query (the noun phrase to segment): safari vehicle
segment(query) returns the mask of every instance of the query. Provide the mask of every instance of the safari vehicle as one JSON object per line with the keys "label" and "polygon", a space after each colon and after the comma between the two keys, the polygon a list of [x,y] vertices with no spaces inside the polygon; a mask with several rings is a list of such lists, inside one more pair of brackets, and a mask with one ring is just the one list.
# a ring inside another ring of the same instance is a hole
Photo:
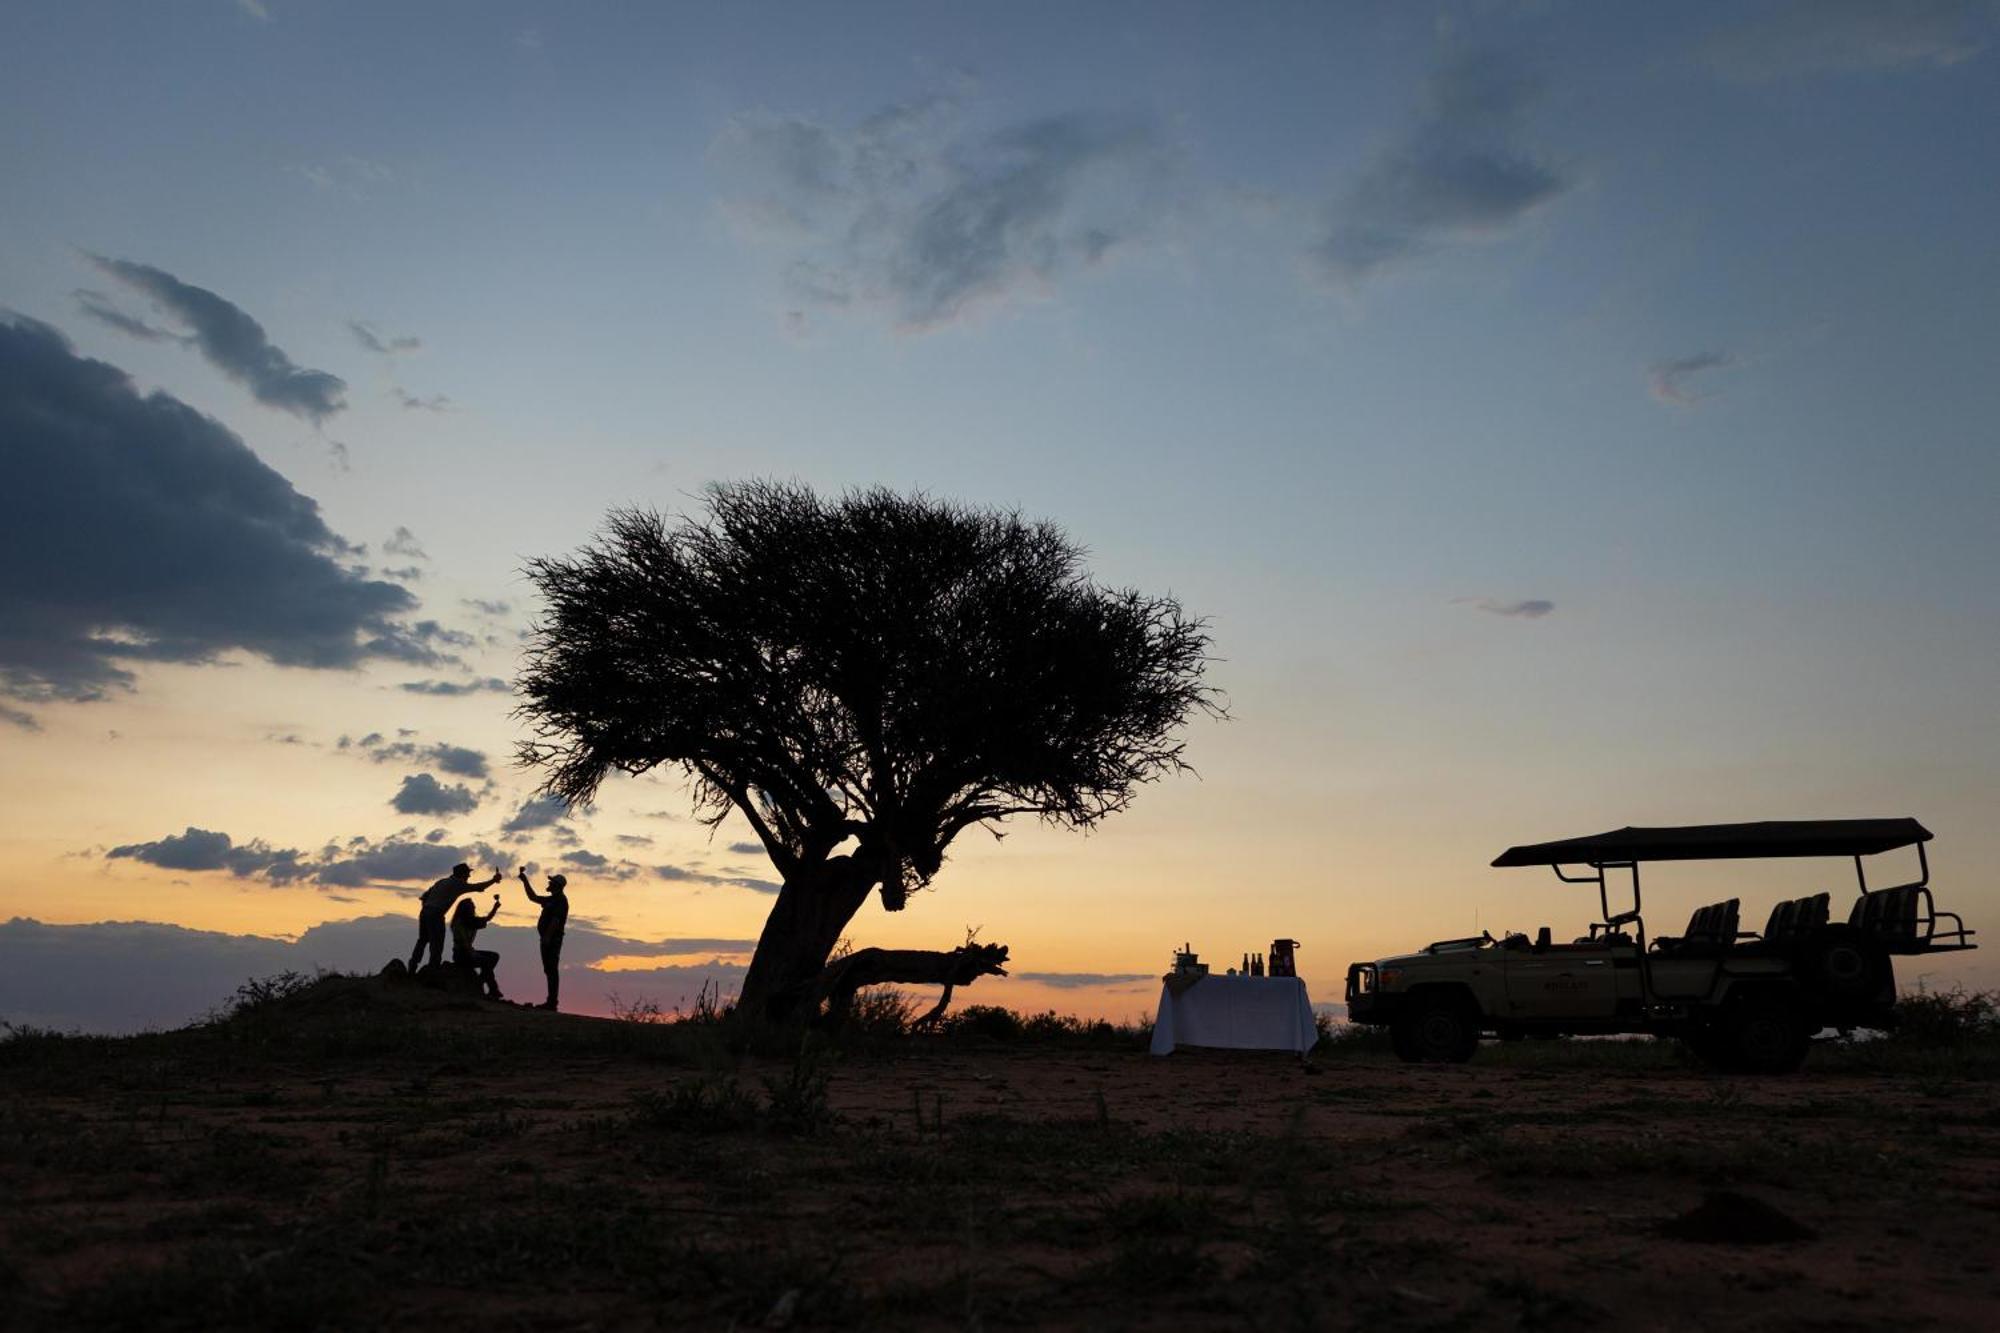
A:
{"label": "safari vehicle", "polygon": [[[1485,1033],[1502,1038],[1599,1034],[1645,1034],[1681,1038],[1705,1061],[1736,1072],[1781,1072],[1800,1066],[1812,1037],[1824,1029],[1886,1028],[1893,1022],[1894,958],[1975,948],[1960,916],[1934,908],[1925,843],[1934,836],[1913,818],[1772,822],[1617,830],[1599,835],[1510,848],[1491,863],[1497,867],[1548,865],[1563,882],[1596,886],[1601,916],[1583,937],[1556,944],[1547,925],[1535,932],[1440,941],[1409,955],[1350,965],[1345,999],[1352,1022],[1388,1026],[1395,1050],[1404,1061],[1457,1062],[1469,1059]],[[1760,932],[1740,930],[1739,898],[1701,907],[1680,935],[1649,938],[1641,911],[1640,867],[1648,862],[1835,856],[1853,858],[1859,892],[1843,921],[1831,919],[1830,892],[1776,904]],[[1871,890],[1862,858],[1915,847],[1919,876],[1911,882]],[[1612,911],[1612,884],[1623,884],[1629,873],[1630,907]]]}

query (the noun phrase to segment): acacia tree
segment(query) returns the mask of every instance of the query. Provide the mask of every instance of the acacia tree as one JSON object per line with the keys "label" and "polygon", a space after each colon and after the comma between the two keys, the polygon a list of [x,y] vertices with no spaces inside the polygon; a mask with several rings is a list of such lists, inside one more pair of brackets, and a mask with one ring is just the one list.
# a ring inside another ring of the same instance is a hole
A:
{"label": "acacia tree", "polygon": [[1100,588],[1083,570],[1083,551],[1053,525],[876,488],[825,500],[802,485],[753,481],[712,487],[706,515],[669,524],[656,511],[614,510],[598,538],[575,555],[529,562],[547,610],[529,637],[519,713],[535,730],[520,758],[548,769],[542,791],[574,805],[590,800],[607,774],[677,766],[691,779],[698,811],[712,827],[737,811],[755,832],[782,881],[741,989],[741,1011],[784,1020],[809,1001],[831,951],[873,889],[891,912],[936,875],[954,838],[967,829],[1025,815],[1082,830],[1127,807],[1140,785],[1185,767],[1179,730],[1194,711],[1222,714],[1217,695],[1201,683],[1209,637],[1174,599]]}

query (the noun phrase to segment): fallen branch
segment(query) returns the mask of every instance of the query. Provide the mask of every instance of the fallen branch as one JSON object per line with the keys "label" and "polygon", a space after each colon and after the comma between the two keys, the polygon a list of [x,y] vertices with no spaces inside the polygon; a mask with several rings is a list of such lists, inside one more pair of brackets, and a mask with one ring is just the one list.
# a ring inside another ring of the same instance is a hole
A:
{"label": "fallen branch", "polygon": [[827,965],[814,985],[814,1000],[825,1002],[823,1025],[836,1030],[849,1016],[855,994],[866,987],[889,984],[943,986],[939,1003],[915,1022],[914,1027],[930,1026],[941,1019],[956,987],[969,984],[985,975],[1007,975],[1008,946],[970,944],[948,951],[860,949]]}

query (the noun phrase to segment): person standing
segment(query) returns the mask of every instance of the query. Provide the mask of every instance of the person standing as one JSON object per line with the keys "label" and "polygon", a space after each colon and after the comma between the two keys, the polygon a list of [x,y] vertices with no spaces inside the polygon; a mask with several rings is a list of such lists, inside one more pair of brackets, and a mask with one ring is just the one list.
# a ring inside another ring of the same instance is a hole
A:
{"label": "person standing", "polygon": [[527,871],[524,867],[519,870],[519,877],[529,900],[542,906],[537,928],[540,939],[541,960],[547,983],[547,998],[540,1007],[553,1011],[558,1008],[560,956],[569,907],[566,895],[566,877],[558,873],[548,876],[545,894],[538,894],[533,887]]}
{"label": "person standing", "polygon": [[501,898],[495,893],[491,910],[482,918],[468,899],[459,901],[451,919],[450,926],[453,943],[453,963],[473,969],[481,981],[486,997],[497,1000],[502,998],[495,973],[499,956],[496,951],[475,949],[474,943],[477,932],[483,929],[500,910]]}
{"label": "person standing", "polygon": [[446,918],[454,903],[465,895],[497,884],[503,875],[496,869],[489,880],[479,884],[471,883],[471,867],[463,862],[453,866],[451,874],[435,882],[420,896],[419,934],[408,965],[410,972],[414,974],[419,968],[419,959],[428,947],[430,965],[435,966],[440,962],[446,933]]}

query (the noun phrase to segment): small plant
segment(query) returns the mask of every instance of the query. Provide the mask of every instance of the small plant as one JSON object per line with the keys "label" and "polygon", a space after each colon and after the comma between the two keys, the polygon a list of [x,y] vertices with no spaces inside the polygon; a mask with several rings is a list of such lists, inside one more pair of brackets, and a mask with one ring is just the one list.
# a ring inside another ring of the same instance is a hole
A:
{"label": "small plant", "polygon": [[768,1097],[767,1117],[771,1128],[779,1132],[799,1136],[816,1134],[830,1127],[837,1118],[828,1101],[829,1072],[824,1066],[820,1050],[809,1034],[802,1042],[787,1075],[782,1077],[766,1075],[762,1080]]}
{"label": "small plant", "polygon": [[607,1002],[615,1019],[619,1022],[646,1025],[670,1022],[673,1017],[652,997],[644,997],[628,1002],[623,999],[617,991],[607,993]]}
{"label": "small plant", "polygon": [[638,1128],[709,1134],[745,1130],[756,1125],[760,1109],[755,1098],[740,1086],[734,1076],[704,1075],[678,1081],[663,1092],[644,1092],[635,1096],[632,1124]]}

